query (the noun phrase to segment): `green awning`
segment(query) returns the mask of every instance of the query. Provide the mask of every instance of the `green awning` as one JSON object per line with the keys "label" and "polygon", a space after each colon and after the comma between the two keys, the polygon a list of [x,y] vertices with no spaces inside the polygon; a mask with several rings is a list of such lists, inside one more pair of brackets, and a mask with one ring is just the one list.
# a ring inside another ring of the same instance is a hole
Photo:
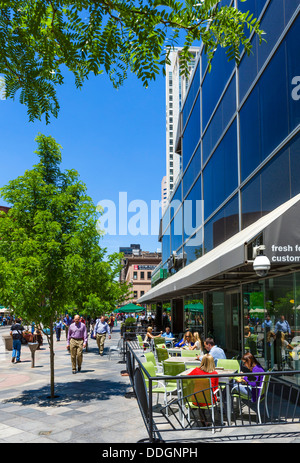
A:
{"label": "green awning", "polygon": [[144,308],[131,303],[126,305],[118,308],[113,311],[115,313],[129,313],[142,312],[146,310]]}
{"label": "green awning", "polygon": [[[184,310],[187,311],[195,312],[199,312],[203,313],[204,308],[202,303],[192,303],[184,306]],[[170,312],[171,310],[171,308],[169,306],[166,310],[165,308],[164,311]]]}
{"label": "green awning", "polygon": [[204,308],[202,303],[192,303],[185,305],[185,310],[198,312],[202,312],[203,313]]}

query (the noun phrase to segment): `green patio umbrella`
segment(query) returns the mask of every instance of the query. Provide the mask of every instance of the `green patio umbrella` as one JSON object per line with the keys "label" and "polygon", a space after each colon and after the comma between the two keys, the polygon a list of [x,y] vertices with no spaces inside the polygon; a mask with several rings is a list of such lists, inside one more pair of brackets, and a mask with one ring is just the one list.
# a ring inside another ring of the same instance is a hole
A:
{"label": "green patio umbrella", "polygon": [[[192,312],[199,312],[203,313],[204,307],[203,309],[203,304],[199,303],[192,303],[184,306],[185,311],[189,311],[188,310]],[[170,312],[171,310],[171,308],[169,306],[166,310],[165,308],[164,311]]]}
{"label": "green patio umbrella", "polygon": [[115,313],[119,312],[120,313],[129,313],[142,312],[146,310],[142,307],[136,305],[132,303],[131,303],[124,306],[118,308],[113,311]]}
{"label": "green patio umbrella", "polygon": [[191,303],[184,306],[185,310],[188,310],[194,312],[201,312],[203,313],[204,308],[202,303]]}

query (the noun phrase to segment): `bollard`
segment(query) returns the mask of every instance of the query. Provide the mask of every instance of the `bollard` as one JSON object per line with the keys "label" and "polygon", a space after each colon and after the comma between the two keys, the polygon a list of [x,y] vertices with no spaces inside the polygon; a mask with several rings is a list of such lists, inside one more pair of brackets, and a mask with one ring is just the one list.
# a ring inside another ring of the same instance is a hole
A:
{"label": "bollard", "polygon": [[5,350],[10,351],[14,350],[13,349],[13,340],[12,336],[8,335],[2,335],[2,338],[4,342],[5,346]]}
{"label": "bollard", "polygon": [[31,353],[31,360],[32,358],[31,368],[34,368],[35,364],[35,352],[38,347],[38,342],[36,342],[30,343],[29,341],[28,345],[30,349]]}

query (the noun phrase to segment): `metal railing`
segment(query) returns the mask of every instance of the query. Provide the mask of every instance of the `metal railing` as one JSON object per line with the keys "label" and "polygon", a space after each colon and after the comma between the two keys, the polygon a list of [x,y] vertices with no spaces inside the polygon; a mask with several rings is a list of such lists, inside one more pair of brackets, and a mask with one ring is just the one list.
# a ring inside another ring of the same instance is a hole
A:
{"label": "metal railing", "polygon": [[[289,436],[295,437],[300,435],[300,387],[285,380],[285,376],[293,376],[300,379],[300,371],[271,371],[260,373],[257,381],[247,395],[243,394],[239,383],[235,380],[240,377],[241,373],[218,373],[218,387],[213,382],[214,375],[189,376],[185,375],[177,376],[163,376],[159,375],[151,376],[145,368],[139,355],[141,351],[137,343],[126,342],[126,363],[131,385],[135,394],[144,423],[148,433],[150,442],[200,442],[214,440],[233,440],[266,438],[268,435],[277,438]],[[166,386],[173,381],[174,391],[169,388],[169,396],[163,394],[164,404],[153,405],[153,399],[158,381],[160,386],[163,381]],[[286,431],[281,426],[290,425]],[[234,435],[235,429],[239,429],[238,434]],[[274,431],[274,426],[278,426],[278,431]],[[241,429],[245,429],[245,434],[241,434]],[[261,427],[262,435],[258,434]]]}

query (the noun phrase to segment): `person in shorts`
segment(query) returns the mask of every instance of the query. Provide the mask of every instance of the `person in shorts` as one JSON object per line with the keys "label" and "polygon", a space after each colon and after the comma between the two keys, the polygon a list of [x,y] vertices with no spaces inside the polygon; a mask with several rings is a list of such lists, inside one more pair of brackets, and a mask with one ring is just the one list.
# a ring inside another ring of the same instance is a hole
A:
{"label": "person in shorts", "polygon": [[16,318],[15,322],[12,324],[10,334],[12,336],[13,340],[13,345],[12,358],[11,362],[14,363],[16,359],[16,363],[17,363],[21,362],[20,358],[21,354],[21,344],[22,346],[21,339],[23,338],[24,328],[22,324],[21,323],[19,318]]}

